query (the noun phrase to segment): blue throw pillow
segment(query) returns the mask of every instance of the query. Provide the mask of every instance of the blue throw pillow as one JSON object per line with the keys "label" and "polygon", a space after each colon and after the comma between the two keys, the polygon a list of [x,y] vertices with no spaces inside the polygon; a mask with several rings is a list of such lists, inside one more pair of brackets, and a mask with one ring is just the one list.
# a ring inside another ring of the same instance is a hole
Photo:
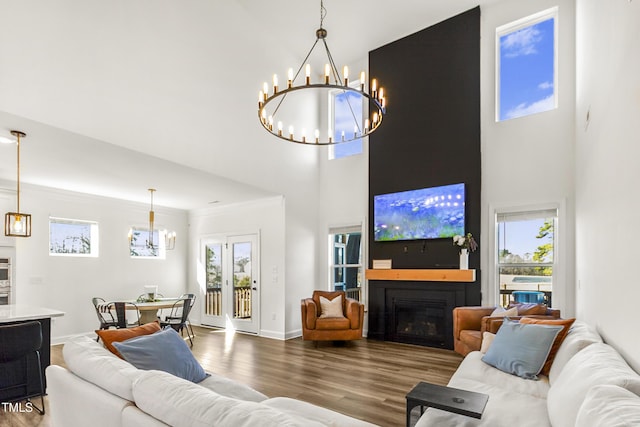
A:
{"label": "blue throw pillow", "polygon": [[534,324],[524,324],[505,318],[491,345],[482,359],[486,363],[505,372],[527,379],[536,379],[544,364],[557,334],[562,330],[562,326],[558,326]]}
{"label": "blue throw pillow", "polygon": [[197,383],[205,379],[208,375],[195,358],[187,345],[182,338],[176,331],[170,327],[149,335],[136,337],[125,341],[113,343],[125,360],[137,368],[144,370],[161,370],[190,381]]}

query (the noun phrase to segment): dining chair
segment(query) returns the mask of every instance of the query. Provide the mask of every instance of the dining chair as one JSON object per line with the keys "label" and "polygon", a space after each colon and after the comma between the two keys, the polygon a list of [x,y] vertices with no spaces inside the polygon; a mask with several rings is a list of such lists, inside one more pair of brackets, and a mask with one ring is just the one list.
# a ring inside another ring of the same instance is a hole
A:
{"label": "dining chair", "polygon": [[93,297],[92,301],[95,311],[100,323],[99,329],[108,329],[112,327],[118,328],[118,323],[116,319],[111,311],[108,303],[102,298],[98,297]]}
{"label": "dining chair", "polygon": [[163,327],[169,326],[178,332],[183,336],[183,330],[187,328],[187,333],[191,347],[193,346],[192,335],[194,336],[188,325],[188,317],[194,303],[195,295],[191,294],[185,294],[188,295],[192,295],[194,297],[188,296],[179,300],[174,303],[171,309],[170,315],[165,317],[165,319],[160,321],[160,326]]}
{"label": "dining chair", "polygon": [[[0,365],[10,370],[10,375],[0,381],[0,393],[11,397],[1,399],[8,401],[18,401],[26,399],[41,415],[45,415],[44,397],[45,393],[40,355],[40,350],[42,346],[42,324],[36,320],[22,323],[0,326]],[[39,396],[41,400],[41,409],[31,402],[30,398]]]}
{"label": "dining chair", "polygon": [[[191,298],[191,305],[189,308],[189,314],[196,300],[196,295],[192,293],[184,293],[178,298],[182,299]],[[182,315],[182,305],[179,309],[177,314],[173,315],[171,313],[165,317],[165,320],[179,320]],[[196,336],[195,335],[192,328],[192,326],[190,321],[187,316],[186,324],[188,328],[188,333],[191,333],[192,336]]]}

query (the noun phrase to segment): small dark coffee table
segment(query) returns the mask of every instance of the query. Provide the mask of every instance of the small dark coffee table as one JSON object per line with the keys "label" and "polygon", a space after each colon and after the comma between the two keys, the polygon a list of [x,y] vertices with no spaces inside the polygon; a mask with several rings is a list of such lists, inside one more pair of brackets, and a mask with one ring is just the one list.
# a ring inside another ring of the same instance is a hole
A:
{"label": "small dark coffee table", "polygon": [[417,406],[421,406],[421,416],[424,411],[424,407],[431,407],[442,410],[475,418],[480,419],[489,397],[488,395],[479,393],[432,384],[424,382],[419,382],[406,396],[406,426],[410,427],[410,418],[411,410]]}

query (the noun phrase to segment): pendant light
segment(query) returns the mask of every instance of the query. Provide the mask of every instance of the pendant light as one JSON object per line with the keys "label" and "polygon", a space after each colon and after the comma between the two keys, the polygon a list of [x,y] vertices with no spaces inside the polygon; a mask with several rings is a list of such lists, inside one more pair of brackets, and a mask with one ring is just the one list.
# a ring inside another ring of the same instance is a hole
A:
{"label": "pendant light", "polygon": [[26,133],[16,130],[12,130],[10,133],[17,138],[17,191],[16,189],[17,207],[16,212],[8,212],[5,216],[5,236],[16,237],[31,237],[31,216],[32,215],[20,212],[20,147],[21,139],[26,137]]}

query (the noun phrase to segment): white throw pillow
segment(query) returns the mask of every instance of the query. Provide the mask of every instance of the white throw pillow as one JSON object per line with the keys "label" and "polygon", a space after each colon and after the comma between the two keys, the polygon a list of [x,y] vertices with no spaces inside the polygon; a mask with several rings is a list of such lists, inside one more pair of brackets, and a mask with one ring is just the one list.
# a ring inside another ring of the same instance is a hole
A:
{"label": "white throw pillow", "polygon": [[490,317],[508,317],[517,316],[518,314],[517,307],[513,307],[507,310],[501,306],[498,306],[490,315]]}
{"label": "white throw pillow", "polygon": [[589,390],[579,410],[575,425],[582,427],[596,427],[609,426],[614,427],[635,426],[640,425],[640,397],[637,395],[621,387],[613,385],[598,385]]}
{"label": "white throw pillow", "polygon": [[333,300],[329,300],[321,295],[320,297],[321,313],[320,318],[326,318],[330,317],[337,318],[344,318],[343,312],[342,301],[342,295],[337,295]]}
{"label": "white throw pillow", "polygon": [[496,335],[496,334],[488,332],[484,331],[486,332],[483,332],[482,342],[480,352],[483,354],[485,354],[489,348],[493,341]]}

